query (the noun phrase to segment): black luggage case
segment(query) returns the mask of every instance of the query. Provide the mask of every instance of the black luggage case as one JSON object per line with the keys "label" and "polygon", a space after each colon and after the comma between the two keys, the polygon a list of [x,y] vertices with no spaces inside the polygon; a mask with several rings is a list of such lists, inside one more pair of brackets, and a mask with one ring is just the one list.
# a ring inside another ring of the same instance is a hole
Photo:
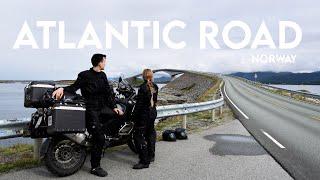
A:
{"label": "black luggage case", "polygon": [[43,96],[47,93],[51,95],[55,88],[55,83],[52,81],[33,81],[27,85],[24,90],[24,107],[29,108],[41,108],[44,106],[43,101]]}
{"label": "black luggage case", "polygon": [[85,132],[86,127],[85,118],[85,107],[80,104],[58,104],[53,107],[52,114],[52,122],[48,122],[48,128],[47,130],[48,134],[63,133],[74,133]]}

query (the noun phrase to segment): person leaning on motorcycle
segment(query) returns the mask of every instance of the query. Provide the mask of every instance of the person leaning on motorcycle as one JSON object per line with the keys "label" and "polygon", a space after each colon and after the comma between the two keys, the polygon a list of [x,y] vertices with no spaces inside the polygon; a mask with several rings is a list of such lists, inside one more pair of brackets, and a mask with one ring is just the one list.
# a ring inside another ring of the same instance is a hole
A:
{"label": "person leaning on motorcycle", "polygon": [[74,93],[79,89],[81,90],[81,93],[85,100],[86,108],[85,116],[86,120],[86,124],[88,132],[92,135],[92,140],[93,146],[91,152],[91,166],[92,168],[90,172],[95,175],[102,177],[109,175],[100,165],[101,157],[105,141],[105,139],[99,117],[101,112],[102,108],[106,107],[112,108],[115,113],[119,115],[124,114],[121,110],[117,108],[114,97],[112,86],[109,85],[108,80],[106,75],[103,71],[105,67],[106,63],[106,55],[102,54],[94,54],[91,59],[93,67],[88,70],[79,73],[76,81],[72,85],[62,88],[60,88],[53,92],[53,97],[59,100],[63,97],[64,91]]}
{"label": "person leaning on motorcycle", "polygon": [[149,69],[145,69],[142,74],[143,76],[144,82],[139,88],[138,92],[136,105],[134,111],[135,128],[134,129],[134,138],[135,142],[139,155],[139,159],[140,159],[139,163],[133,166],[133,169],[141,169],[149,167],[150,162],[154,161],[155,155],[155,151],[156,133],[155,129],[154,124],[157,114],[156,106],[158,93],[158,87],[153,81],[153,72]]}

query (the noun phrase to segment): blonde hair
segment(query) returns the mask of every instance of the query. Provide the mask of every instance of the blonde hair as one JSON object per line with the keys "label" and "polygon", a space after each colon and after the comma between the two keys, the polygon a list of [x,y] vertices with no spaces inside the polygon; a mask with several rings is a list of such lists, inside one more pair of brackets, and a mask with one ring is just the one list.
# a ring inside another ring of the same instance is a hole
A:
{"label": "blonde hair", "polygon": [[151,92],[152,93],[155,91],[154,88],[152,80],[153,82],[153,71],[150,69],[144,69],[142,75],[144,80],[147,81],[147,85],[149,89]]}
{"label": "blonde hair", "polygon": [[153,99],[153,95],[156,91],[155,89],[152,80],[153,82],[153,71],[150,69],[144,69],[142,75],[144,80],[147,81],[147,86],[150,91],[151,95],[150,104],[151,107],[154,107],[155,103]]}

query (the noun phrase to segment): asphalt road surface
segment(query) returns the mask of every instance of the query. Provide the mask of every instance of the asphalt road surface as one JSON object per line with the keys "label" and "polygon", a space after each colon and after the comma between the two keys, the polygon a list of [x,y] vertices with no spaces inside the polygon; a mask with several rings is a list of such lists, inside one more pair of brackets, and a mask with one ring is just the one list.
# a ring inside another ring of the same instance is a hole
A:
{"label": "asphalt road surface", "polygon": [[252,85],[246,83],[238,79],[224,76],[225,86],[223,89],[226,99],[232,107],[238,116],[239,120],[268,152],[288,171],[290,175],[296,179],[320,179],[320,106],[318,106],[302,102],[286,97],[268,92]]}
{"label": "asphalt road surface", "polygon": [[[131,152],[127,147],[107,153],[102,160],[102,167],[106,169],[110,174],[104,178],[98,178],[88,173],[90,166],[88,157],[84,167],[78,172],[71,176],[58,179],[70,179],[79,180],[90,179],[149,180],[157,180],[162,179],[169,180],[174,179],[179,180],[218,179],[268,179],[272,180],[279,179],[283,180],[292,179],[288,173],[265,151],[245,129],[238,120],[234,120],[224,125],[200,132],[195,134],[189,135],[189,139],[175,142],[158,142],[156,148],[156,160],[148,169],[138,170],[133,170],[132,167],[138,160],[136,155]],[[37,167],[39,168],[27,169],[2,175],[0,179],[13,180],[28,179],[32,180],[55,179],[56,177],[51,174],[43,167]]]}

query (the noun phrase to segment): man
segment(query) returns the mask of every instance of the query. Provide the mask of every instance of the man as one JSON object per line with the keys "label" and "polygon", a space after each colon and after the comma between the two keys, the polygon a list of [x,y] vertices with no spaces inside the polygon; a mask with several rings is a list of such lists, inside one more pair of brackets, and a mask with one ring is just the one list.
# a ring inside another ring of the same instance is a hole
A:
{"label": "man", "polygon": [[115,113],[119,115],[124,113],[119,109],[116,106],[112,87],[110,87],[106,74],[103,71],[105,67],[106,63],[106,55],[102,54],[94,54],[91,59],[93,67],[88,70],[79,73],[76,81],[72,85],[62,88],[60,88],[53,92],[53,97],[59,100],[63,97],[64,91],[74,93],[79,89],[81,90],[81,93],[85,100],[86,106],[86,124],[88,132],[92,135],[92,140],[93,146],[91,152],[91,173],[98,176],[103,177],[107,176],[108,174],[100,165],[101,157],[105,141],[102,125],[99,118],[102,109],[107,106],[107,107],[112,108]]}

